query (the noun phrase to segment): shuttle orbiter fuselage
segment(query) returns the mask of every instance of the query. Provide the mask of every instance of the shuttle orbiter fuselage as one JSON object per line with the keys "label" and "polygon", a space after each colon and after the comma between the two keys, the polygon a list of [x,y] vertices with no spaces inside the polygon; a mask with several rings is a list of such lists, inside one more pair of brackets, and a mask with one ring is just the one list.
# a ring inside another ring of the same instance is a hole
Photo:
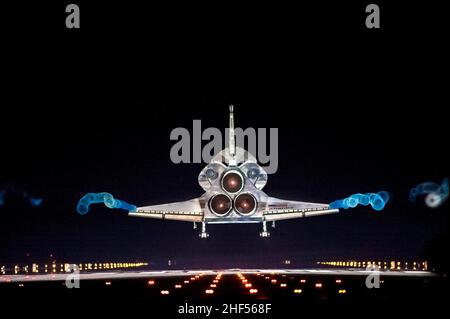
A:
{"label": "shuttle orbiter fuselage", "polygon": [[286,200],[270,197],[262,190],[267,182],[267,173],[257,162],[253,155],[241,148],[235,145],[234,121],[233,106],[230,106],[230,114],[229,145],[212,159],[210,163],[199,173],[198,182],[205,192],[202,196],[188,201],[149,206],[139,207],[134,211],[128,212],[129,216],[185,221],[192,221],[195,227],[197,222],[202,223],[201,238],[205,238],[209,236],[206,232],[206,224],[235,223],[262,223],[263,229],[259,236],[264,237],[269,237],[266,222],[272,222],[273,227],[277,220],[298,218],[337,213],[339,209],[331,209],[328,204],[323,204]]}

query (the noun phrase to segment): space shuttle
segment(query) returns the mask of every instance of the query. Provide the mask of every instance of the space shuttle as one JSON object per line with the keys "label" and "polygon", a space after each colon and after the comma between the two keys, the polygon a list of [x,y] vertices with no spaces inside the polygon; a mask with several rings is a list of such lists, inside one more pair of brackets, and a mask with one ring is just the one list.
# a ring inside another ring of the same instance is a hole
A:
{"label": "space shuttle", "polygon": [[267,173],[258,163],[254,156],[242,148],[236,146],[235,138],[233,106],[231,104],[229,116],[229,146],[213,157],[211,161],[199,174],[198,181],[204,192],[200,197],[185,201],[149,206],[136,207],[128,212],[128,216],[191,222],[197,228],[197,223],[201,224],[200,238],[210,237],[206,230],[208,224],[262,223],[261,237],[270,237],[267,227],[268,221],[275,228],[275,221],[316,216],[338,213],[340,209],[333,209],[327,204],[314,203],[288,200],[271,197],[263,191],[268,179]]}

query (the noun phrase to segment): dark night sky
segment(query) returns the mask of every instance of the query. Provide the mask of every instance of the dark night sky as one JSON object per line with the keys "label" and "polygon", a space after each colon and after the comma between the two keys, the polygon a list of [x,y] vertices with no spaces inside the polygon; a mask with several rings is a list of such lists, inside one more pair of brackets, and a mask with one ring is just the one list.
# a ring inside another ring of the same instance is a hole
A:
{"label": "dark night sky", "polygon": [[[433,212],[422,205],[412,205],[407,199],[409,189],[420,182],[441,180],[450,174],[446,123],[441,109],[444,104],[446,84],[439,75],[443,71],[437,41],[419,26],[408,28],[393,18],[401,9],[391,6],[385,17],[385,28],[376,34],[361,29],[360,5],[318,10],[317,6],[306,6],[300,20],[291,13],[281,20],[280,12],[262,8],[255,13],[230,7],[219,13],[186,17],[181,8],[147,8],[136,12],[133,6],[104,9],[86,3],[82,30],[70,32],[59,25],[64,16],[59,9],[48,5],[45,22],[32,20],[7,37],[11,41],[5,62],[9,61],[1,102],[0,130],[2,141],[0,184],[8,183],[45,199],[42,207],[32,208],[13,195],[0,209],[0,261],[21,261],[27,251],[38,260],[51,253],[64,260],[127,260],[139,258],[157,261],[175,257],[180,266],[273,266],[285,257],[300,262],[343,258],[417,258],[423,254],[428,242],[448,236],[448,202]],[[77,201],[86,192],[109,191],[117,197],[139,205],[185,200],[203,194],[196,178],[204,164],[173,164],[169,159],[171,129],[182,126],[192,131],[192,119],[201,119],[203,127],[226,127],[228,103],[235,104],[237,127],[279,127],[279,168],[264,190],[272,196],[296,200],[330,202],[357,192],[390,190],[393,200],[381,214],[360,207],[334,216],[279,222],[269,241],[259,239],[260,225],[214,225],[209,227],[211,239],[200,241],[190,223],[170,222],[126,217],[124,213],[95,205],[87,216],[79,216],[75,210]],[[343,21],[331,13],[337,9]]]}

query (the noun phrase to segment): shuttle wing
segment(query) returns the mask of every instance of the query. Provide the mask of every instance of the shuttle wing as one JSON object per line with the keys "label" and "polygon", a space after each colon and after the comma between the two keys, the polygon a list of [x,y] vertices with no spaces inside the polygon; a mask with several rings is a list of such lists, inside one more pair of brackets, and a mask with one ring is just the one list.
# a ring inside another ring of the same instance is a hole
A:
{"label": "shuttle wing", "polygon": [[141,207],[138,207],[135,212],[129,212],[128,215],[131,216],[150,218],[173,220],[182,221],[197,222],[201,222],[204,216],[203,211],[200,204],[200,200],[198,198],[182,202],[177,202],[158,205]]}
{"label": "shuttle wing", "polygon": [[263,211],[263,216],[266,221],[272,221],[290,219],[308,217],[330,214],[339,212],[339,209],[331,209],[328,204],[323,204],[306,202],[292,201],[269,197],[267,204],[266,210]]}

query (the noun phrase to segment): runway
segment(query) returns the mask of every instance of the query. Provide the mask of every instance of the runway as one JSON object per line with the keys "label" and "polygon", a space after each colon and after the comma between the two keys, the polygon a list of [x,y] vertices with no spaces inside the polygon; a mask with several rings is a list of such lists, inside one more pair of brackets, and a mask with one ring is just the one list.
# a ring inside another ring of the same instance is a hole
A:
{"label": "runway", "polygon": [[[293,276],[306,275],[367,276],[374,272],[359,269],[226,269],[222,270],[176,270],[154,271],[105,272],[79,273],[79,280],[104,280],[127,279],[131,279],[175,277],[193,276],[201,274],[204,275],[216,275],[220,273],[224,275],[232,275],[241,274],[256,275],[258,274],[289,275]],[[65,281],[70,273],[56,273],[52,274],[15,275],[4,275],[0,276],[0,283],[11,282],[34,282],[57,281]],[[435,273],[424,271],[379,271],[380,276],[393,277],[432,277],[437,276]]]}
{"label": "runway", "polygon": [[[170,317],[185,318],[186,313],[180,314],[181,309],[186,312],[198,306],[211,307],[211,317],[232,318],[248,318],[249,314],[241,313],[247,309],[266,309],[270,308],[264,318],[289,318],[290,314],[308,309],[314,313],[326,311],[333,313],[342,306],[350,306],[352,310],[356,306],[378,305],[379,309],[384,309],[421,304],[432,310],[444,304],[443,299],[446,295],[447,282],[444,277],[427,271],[380,271],[378,279],[379,286],[370,288],[367,284],[367,279],[375,274],[361,269],[228,269],[218,270],[205,269],[200,270],[130,271],[124,272],[112,271],[108,272],[80,273],[78,286],[70,286],[74,278],[72,274],[63,273],[24,275],[0,275],[0,300],[6,304],[19,300],[27,303],[27,308],[32,314],[43,305],[60,305],[83,314],[87,308],[97,310],[100,314],[109,313],[114,314],[118,311],[125,309],[128,316],[131,311],[139,315],[143,312],[154,313],[163,313]],[[238,312],[224,313],[231,309]],[[206,318],[205,314],[197,318]]]}

